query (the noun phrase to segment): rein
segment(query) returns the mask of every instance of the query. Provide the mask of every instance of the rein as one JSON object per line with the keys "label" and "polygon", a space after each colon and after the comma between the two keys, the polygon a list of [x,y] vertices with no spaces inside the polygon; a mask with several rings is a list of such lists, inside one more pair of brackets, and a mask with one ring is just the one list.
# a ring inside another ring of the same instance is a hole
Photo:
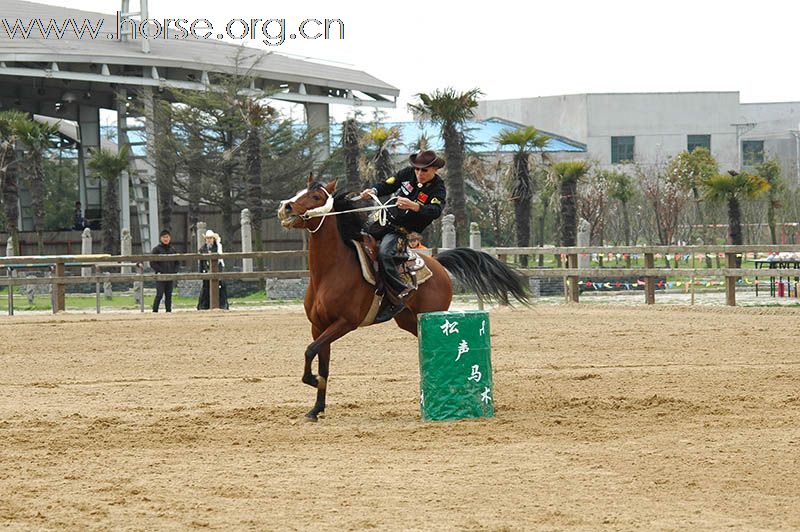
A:
{"label": "rein", "polygon": [[316,233],[322,226],[327,216],[332,216],[349,213],[358,212],[380,211],[378,222],[381,226],[385,226],[387,222],[386,210],[394,205],[397,201],[397,197],[391,197],[383,204],[376,195],[370,193],[370,196],[377,205],[369,207],[364,207],[340,211],[331,212],[333,205],[332,196],[324,188],[322,189],[328,195],[328,199],[325,205],[308,211],[300,216],[303,220],[309,220],[313,218],[322,217],[320,224],[313,230],[305,227],[309,233]]}

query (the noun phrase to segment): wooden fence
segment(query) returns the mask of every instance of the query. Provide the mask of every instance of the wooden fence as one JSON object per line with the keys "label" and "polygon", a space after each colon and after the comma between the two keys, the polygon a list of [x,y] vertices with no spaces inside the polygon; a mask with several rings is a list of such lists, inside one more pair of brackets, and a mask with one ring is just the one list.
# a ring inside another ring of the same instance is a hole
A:
{"label": "wooden fence", "polygon": [[[728,305],[736,305],[736,281],[743,276],[759,277],[800,276],[800,272],[755,268],[737,268],[737,256],[786,252],[800,253],[800,245],[747,245],[743,246],[659,246],[484,248],[483,251],[506,262],[512,257],[527,256],[534,263],[539,255],[556,256],[567,267],[555,268],[520,268],[519,272],[527,277],[550,278],[563,278],[566,300],[579,302],[579,279],[636,277],[644,279],[644,295],[646,304],[655,304],[656,279],[663,276],[706,277],[723,277],[725,281],[726,301]],[[13,286],[43,284],[52,284],[53,312],[63,311],[65,307],[65,286],[72,284],[95,284],[99,307],[99,285],[106,282],[134,282],[142,286],[144,281],[167,280],[210,280],[210,308],[219,308],[219,281],[237,279],[255,280],[269,278],[300,278],[308,276],[308,270],[266,270],[250,272],[219,272],[219,259],[229,260],[305,256],[307,252],[300,250],[239,253],[111,256],[107,255],[84,255],[5,257],[0,258],[0,268],[6,269],[7,277],[0,277],[0,286],[8,287],[8,312],[13,315]],[[668,268],[655,266],[655,258],[666,254],[683,256],[700,254],[725,257],[725,268]],[[619,254],[644,257],[644,268],[602,267],[578,268],[578,256],[589,254]],[[145,273],[143,263],[164,260],[190,261],[205,260],[210,262],[210,270],[207,274],[190,272],[173,274]],[[50,273],[49,277],[15,277],[14,271],[47,267]],[[134,267],[137,272],[128,274],[122,273],[100,274],[100,268],[117,268]],[[93,275],[75,276],[67,275],[68,269],[93,268]],[[143,311],[143,296],[139,302]]]}

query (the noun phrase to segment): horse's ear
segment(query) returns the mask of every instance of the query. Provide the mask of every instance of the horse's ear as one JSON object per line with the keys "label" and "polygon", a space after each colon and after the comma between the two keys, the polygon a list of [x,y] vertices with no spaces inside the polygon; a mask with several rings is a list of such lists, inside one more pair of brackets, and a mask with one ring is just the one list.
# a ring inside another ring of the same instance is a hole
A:
{"label": "horse's ear", "polygon": [[314,179],[313,172],[310,172],[307,181],[307,186],[309,187],[314,183]]}
{"label": "horse's ear", "polygon": [[336,184],[337,182],[338,181],[334,180],[330,182],[325,186],[326,191],[330,194],[333,194],[336,188]]}

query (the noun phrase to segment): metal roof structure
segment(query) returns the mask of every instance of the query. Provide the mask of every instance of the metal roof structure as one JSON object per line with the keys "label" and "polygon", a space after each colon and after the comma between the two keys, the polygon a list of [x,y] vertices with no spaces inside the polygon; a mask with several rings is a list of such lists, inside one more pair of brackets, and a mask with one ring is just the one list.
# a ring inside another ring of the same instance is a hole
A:
{"label": "metal roof structure", "polygon": [[[362,71],[289,57],[269,50],[239,46],[214,39],[147,39],[149,53],[143,53],[141,40],[117,39],[119,24],[117,15],[83,11],[19,0],[2,0],[0,9],[0,77],[28,78],[102,84],[116,83],[132,86],[166,87],[204,90],[206,81],[213,83],[215,73],[246,73],[255,78],[253,88],[273,93],[275,99],[301,103],[331,103],[385,107],[394,107],[398,89]],[[25,95],[0,93],[0,98]],[[78,32],[82,26],[84,30],[80,39]]]}
{"label": "metal roof structure", "polygon": [[[464,126],[472,150],[477,152],[506,153],[516,152],[516,146],[500,146],[496,139],[503,130],[515,130],[524,126],[520,124],[499,118],[490,118],[485,120],[477,120],[467,121]],[[440,134],[440,126],[430,121],[404,121],[402,122],[388,122],[380,124],[385,128],[398,127],[401,135],[400,143],[411,151],[411,147],[416,144],[423,135],[427,138],[429,148],[440,152],[444,150],[444,142]],[[586,152],[586,144],[549,132],[541,131],[545,135],[549,136],[550,140],[541,152]],[[341,141],[341,123],[331,124],[330,136],[332,149],[339,145]],[[535,149],[531,151],[540,151]]]}
{"label": "metal roof structure", "polygon": [[[134,171],[120,179],[121,228],[130,228],[131,203],[135,203],[141,244],[146,249],[157,240],[159,217],[151,139],[155,137],[153,114],[155,100],[171,98],[169,89],[212,91],[227,75],[236,74],[249,80],[249,95],[303,104],[310,127],[323,127],[329,123],[329,105],[334,104],[377,107],[394,107],[400,90],[362,71],[291,57],[263,48],[251,48],[223,42],[217,32],[202,31],[203,39],[189,33],[182,35],[174,24],[161,25],[161,39],[158,35],[158,24],[148,17],[148,0],[138,0],[138,12],[131,9],[131,0],[119,0],[120,10],[112,14],[92,12],[20,0],[0,0],[0,110],[14,109],[37,115],[75,122],[79,126],[71,136],[80,138],[78,158],[80,199],[87,209],[99,211],[101,182],[89,175],[85,163],[94,148],[101,148],[99,109],[116,109],[120,142],[132,147]],[[150,38],[133,35],[130,29],[144,25]]]}

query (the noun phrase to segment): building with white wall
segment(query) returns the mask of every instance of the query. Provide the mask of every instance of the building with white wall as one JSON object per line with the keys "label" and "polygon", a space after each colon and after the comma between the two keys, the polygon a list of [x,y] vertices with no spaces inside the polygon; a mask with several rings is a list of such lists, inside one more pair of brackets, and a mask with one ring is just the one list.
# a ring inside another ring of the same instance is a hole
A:
{"label": "building with white wall", "polygon": [[577,94],[505,100],[487,100],[479,103],[477,119],[496,117],[558,132],[587,146],[587,156],[604,168],[631,161],[646,165],[664,161],[682,151],[698,146],[709,148],[723,170],[749,168],[767,158],[777,158],[781,163],[786,181],[794,186],[800,185],[800,138],[798,132],[800,117],[800,102],[778,103],[741,103],[738,91],[720,92],[624,93],[616,94]]}

